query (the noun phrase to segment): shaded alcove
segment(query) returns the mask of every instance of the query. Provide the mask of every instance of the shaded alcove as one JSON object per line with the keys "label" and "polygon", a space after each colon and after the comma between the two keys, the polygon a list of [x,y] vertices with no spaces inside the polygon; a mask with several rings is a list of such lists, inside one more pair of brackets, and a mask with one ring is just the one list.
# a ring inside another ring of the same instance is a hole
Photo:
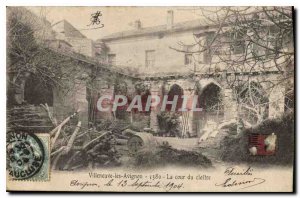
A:
{"label": "shaded alcove", "polygon": [[[129,113],[125,110],[127,110],[129,104],[130,98],[128,95],[128,84],[124,81],[121,79],[117,79],[115,80],[114,89],[114,93],[115,97],[117,95],[125,96],[127,98],[127,102],[126,104],[122,106],[118,106],[115,112],[115,118],[123,120],[129,120]],[[116,102],[121,103],[123,100],[121,98]]]}
{"label": "shaded alcove", "polygon": [[[183,99],[182,96],[184,93],[183,89],[179,86],[179,85],[175,84],[171,86],[169,91],[167,95],[168,97],[168,101],[173,101],[175,96],[178,96],[178,98],[175,110],[177,113],[178,111],[182,106]],[[166,107],[166,111],[171,111],[172,106],[171,104],[167,104]]]}
{"label": "shaded alcove", "polygon": [[161,111],[158,113],[157,118],[158,124],[160,131],[160,135],[170,137],[181,137],[185,134],[188,123],[186,122],[181,122],[184,120],[183,117],[183,113],[178,110],[181,109],[183,100],[181,95],[185,94],[183,90],[179,85],[176,84],[172,85],[168,91],[163,89],[162,91],[164,96],[164,100],[162,97],[162,100],[173,101],[176,95],[178,97],[176,105],[176,106],[172,111],[172,104],[166,104],[164,111],[163,108],[163,103],[162,101]]}
{"label": "shaded alcove", "polygon": [[53,90],[52,86],[47,83],[40,81],[42,80],[37,77],[38,76],[32,75],[29,77],[28,77],[25,83],[24,92],[24,100],[29,104],[35,105],[46,104],[47,102],[48,106],[53,106]]}
{"label": "shaded alcove", "polygon": [[[141,109],[136,107],[132,108],[130,114],[130,120],[133,126],[137,129],[142,130],[145,128],[149,128],[150,127],[150,123],[151,105],[149,109],[150,110],[146,110],[147,100],[148,102],[148,97],[151,98],[151,94],[149,90],[145,90],[141,92],[137,91],[136,90],[136,95],[132,97],[141,97]],[[134,105],[138,105],[140,101],[136,101],[134,104]],[[133,102],[131,101],[133,100],[129,100],[129,103]]]}
{"label": "shaded alcove", "polygon": [[217,85],[213,83],[208,84],[208,85],[201,89],[201,88],[196,89],[195,94],[196,95],[198,95],[198,99],[196,107],[203,109],[200,111],[194,111],[193,114],[193,125],[194,129],[198,136],[202,134],[203,133],[203,129],[208,121],[210,121],[214,122],[218,124],[223,120],[224,116],[224,110],[223,97],[221,88]]}

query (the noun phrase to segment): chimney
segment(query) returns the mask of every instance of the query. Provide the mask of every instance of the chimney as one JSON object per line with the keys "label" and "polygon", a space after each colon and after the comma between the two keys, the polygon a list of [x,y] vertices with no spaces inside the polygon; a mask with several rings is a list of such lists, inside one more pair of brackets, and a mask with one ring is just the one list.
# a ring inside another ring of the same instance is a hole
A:
{"label": "chimney", "polygon": [[136,20],[134,23],[134,28],[137,30],[141,29],[141,21],[140,20]]}
{"label": "chimney", "polygon": [[167,29],[172,29],[174,20],[174,14],[173,10],[168,10],[167,13]]}

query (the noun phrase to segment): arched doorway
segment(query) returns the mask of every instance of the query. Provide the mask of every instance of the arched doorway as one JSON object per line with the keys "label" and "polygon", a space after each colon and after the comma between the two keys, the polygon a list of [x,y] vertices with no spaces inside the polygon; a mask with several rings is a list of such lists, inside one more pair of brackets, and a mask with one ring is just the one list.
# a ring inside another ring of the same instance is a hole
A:
{"label": "arched doorway", "polygon": [[252,81],[251,82],[249,81],[242,86],[238,88],[239,100],[238,102],[239,106],[239,117],[241,117],[244,121],[249,123],[251,125],[257,124],[261,122],[265,119],[268,118],[269,108],[269,100],[267,94],[264,90],[260,84]]}
{"label": "arched doorway", "polygon": [[[174,85],[173,84],[167,92],[167,90],[163,90],[164,95],[167,99],[167,101],[173,101],[176,95],[177,98],[178,96],[177,104],[176,102],[176,106],[173,110],[172,108],[172,104],[166,104],[165,109],[166,110],[161,111],[157,116],[158,120],[158,124],[160,131],[160,135],[164,136],[179,137],[183,137],[187,131],[186,129],[188,124],[188,119],[184,119],[183,116],[184,114],[178,110],[182,107],[182,103],[183,101],[182,96],[184,93],[183,89],[179,86],[180,85],[175,84]],[[187,120],[184,123],[183,120]]]}
{"label": "arched doorway", "polygon": [[[146,110],[147,103],[149,97],[151,100],[151,92],[150,92],[148,84],[147,84],[143,82],[139,82],[134,85],[134,87],[135,91],[133,97],[132,95],[132,99],[135,97],[140,97],[141,107],[142,108],[138,108],[136,107],[131,109],[131,113],[130,117],[131,119],[131,123],[136,129],[141,131],[142,130],[145,128],[149,128],[150,126],[150,120],[151,108],[150,108]],[[134,104],[137,105],[140,103],[136,100]],[[130,103],[133,101],[131,100],[128,102]]]}
{"label": "arched doorway", "polygon": [[[128,106],[128,98],[129,100],[128,93],[128,86],[126,82],[121,79],[117,79],[115,80],[114,89],[114,95],[119,95],[126,96],[127,98],[127,104],[126,104],[123,106],[118,106],[115,112],[115,118],[122,120],[128,120],[129,118],[129,114],[126,110]],[[122,102],[122,99],[119,99],[118,103]]]}
{"label": "arched doorway", "polygon": [[194,95],[198,95],[198,101],[196,106],[203,109],[201,110],[203,111],[193,112],[193,123],[194,129],[199,137],[203,133],[203,129],[206,125],[209,122],[213,123],[217,125],[223,120],[224,116],[224,110],[222,91],[220,87],[214,83],[213,83],[208,84],[208,85],[201,89],[202,88],[197,88]]}
{"label": "arched doorway", "polygon": [[[179,85],[175,84],[171,86],[167,94],[168,98],[168,101],[173,101],[175,96],[178,96],[177,104],[176,105],[175,112],[179,112],[178,111],[182,106],[183,99],[182,96],[184,93],[183,89],[179,86]],[[166,111],[171,111],[172,106],[171,104],[167,104],[166,107]]]}

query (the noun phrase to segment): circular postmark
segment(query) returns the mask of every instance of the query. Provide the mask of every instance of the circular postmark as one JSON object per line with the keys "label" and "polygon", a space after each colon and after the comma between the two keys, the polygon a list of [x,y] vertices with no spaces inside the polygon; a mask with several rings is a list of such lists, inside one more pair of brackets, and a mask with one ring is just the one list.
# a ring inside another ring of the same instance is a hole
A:
{"label": "circular postmark", "polygon": [[26,179],[30,178],[39,172],[42,166],[44,161],[45,153],[43,145],[41,141],[37,136],[32,133],[20,132],[11,132],[7,134],[6,153],[7,151],[7,167],[10,176],[14,179]]}

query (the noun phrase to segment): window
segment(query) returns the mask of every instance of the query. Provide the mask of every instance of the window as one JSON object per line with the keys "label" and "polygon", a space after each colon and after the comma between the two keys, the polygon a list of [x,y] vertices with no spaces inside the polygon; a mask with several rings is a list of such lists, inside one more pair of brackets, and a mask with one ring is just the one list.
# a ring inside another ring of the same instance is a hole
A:
{"label": "window", "polygon": [[268,28],[267,37],[266,39],[267,41],[265,52],[266,56],[274,56],[279,49],[280,47],[280,42],[278,37],[278,33],[280,32],[276,26],[272,26]]}
{"label": "window", "polygon": [[208,64],[211,63],[212,59],[212,49],[215,44],[214,41],[214,37],[216,36],[214,32],[209,32],[208,34],[207,32],[206,39],[206,49],[207,49],[204,53],[203,62]]}
{"label": "window", "polygon": [[187,65],[191,65],[193,61],[193,57],[192,54],[188,53],[185,54],[184,64]]}
{"label": "window", "polygon": [[145,53],[145,66],[147,67],[151,67],[155,65],[155,50],[147,50]]}
{"label": "window", "polygon": [[108,64],[111,66],[115,66],[116,64],[116,54],[108,54]]}
{"label": "window", "polygon": [[266,51],[265,48],[266,47],[261,47],[265,45],[258,40],[255,42],[261,43],[261,44],[262,46],[259,45],[259,44],[252,42],[251,42],[249,46],[251,50],[252,55],[258,58],[260,58],[262,56],[266,55]]}
{"label": "window", "polygon": [[231,34],[230,32],[231,42],[231,49],[234,55],[235,54],[243,54],[245,50],[245,41],[243,37],[244,35],[240,32],[232,32]]}
{"label": "window", "polygon": [[203,58],[203,63],[210,64],[212,60],[212,56],[211,49],[210,48],[206,48],[208,49],[202,54],[204,55]]}

